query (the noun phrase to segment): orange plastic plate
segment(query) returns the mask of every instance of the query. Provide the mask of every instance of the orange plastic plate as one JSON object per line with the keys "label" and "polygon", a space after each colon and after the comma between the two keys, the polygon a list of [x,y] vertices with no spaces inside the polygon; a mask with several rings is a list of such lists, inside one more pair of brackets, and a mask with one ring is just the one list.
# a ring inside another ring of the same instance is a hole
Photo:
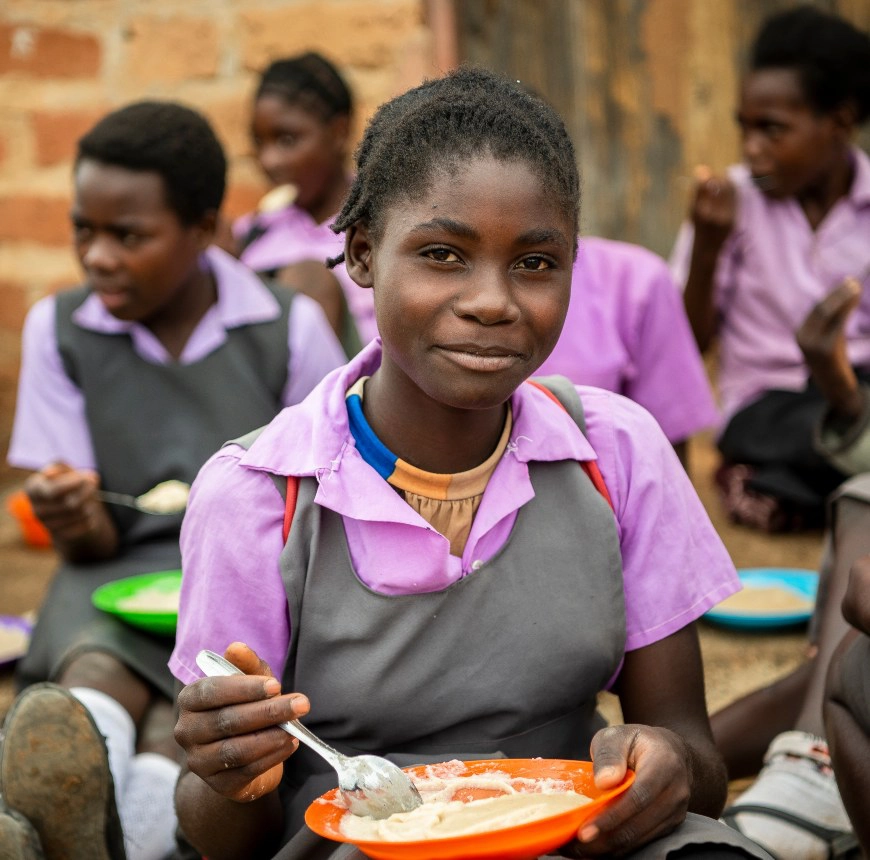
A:
{"label": "orange plastic plate", "polygon": [[[514,827],[466,836],[403,842],[366,841],[354,843],[362,853],[375,860],[531,860],[556,849],[571,840],[582,826],[630,786],[634,779],[634,773],[630,771],[623,782],[613,789],[601,791],[595,787],[591,762],[547,759],[496,759],[465,762],[465,774],[471,776],[497,771],[518,778],[563,780],[572,784],[574,790],[592,798],[592,802],[576,809]],[[306,824],[319,835],[338,842],[352,842],[339,830],[341,817],[346,813],[336,788],[314,801],[305,813]],[[405,769],[413,776],[423,779],[430,765]]]}

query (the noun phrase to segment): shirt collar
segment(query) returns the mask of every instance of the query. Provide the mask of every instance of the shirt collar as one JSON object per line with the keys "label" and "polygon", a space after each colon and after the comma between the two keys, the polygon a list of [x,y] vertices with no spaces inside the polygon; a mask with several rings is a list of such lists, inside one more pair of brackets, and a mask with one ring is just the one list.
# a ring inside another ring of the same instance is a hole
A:
{"label": "shirt collar", "polygon": [[[217,290],[217,302],[213,307],[216,314],[203,316],[196,330],[214,320],[225,330],[255,323],[275,320],[280,314],[280,307],[276,299],[255,273],[246,266],[222,250],[213,246],[208,249],[203,256],[204,262],[210,269],[215,279]],[[119,320],[108,312],[95,294],[90,294],[73,314],[74,323],[85,329],[106,334],[130,333],[144,327],[141,323]]]}
{"label": "shirt collar", "polygon": [[[327,375],[302,403],[285,409],[269,424],[241,459],[243,466],[280,475],[319,476],[340,469],[343,460],[351,450],[355,458],[360,459],[350,432],[345,397],[347,391],[360,376],[373,374],[380,364],[382,343],[378,337],[348,363]],[[505,456],[512,456],[519,462],[573,460],[595,460],[596,454],[569,414],[533,386],[524,384],[512,395],[513,427]]]}

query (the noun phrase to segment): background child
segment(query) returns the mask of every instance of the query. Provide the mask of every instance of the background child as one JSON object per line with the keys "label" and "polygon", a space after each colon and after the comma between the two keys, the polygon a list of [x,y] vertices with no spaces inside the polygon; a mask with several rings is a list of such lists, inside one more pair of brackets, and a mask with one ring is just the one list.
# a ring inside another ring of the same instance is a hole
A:
{"label": "background child", "polygon": [[[378,110],[357,153],[358,174],[336,226],[346,232],[346,265],[357,283],[373,290],[381,338],[255,437],[223,448],[198,475],[183,533],[184,583],[173,671],[182,683],[176,736],[188,755],[176,797],[181,827],[193,845],[211,858],[268,856],[283,844],[281,856],[298,860],[319,847],[300,823],[306,806],[335,776],[274,725],[312,710],[306,724],[340,749],[400,753],[402,763],[496,754],[584,758],[592,748],[600,785],[615,783],[633,766],[638,780],[626,796],[579,834],[585,848],[658,857],[682,848],[681,857],[767,856],[715,820],[726,793],[723,769],[710,739],[694,619],[737,587],[735,572],[669,444],[646,411],[617,395],[560,381],[568,412],[537,387],[523,384],[554,347],[568,308],[578,220],[579,184],[572,145],[558,116],[539,100],[487,72],[464,70],[411,91]],[[194,657],[201,647],[222,648],[237,640],[226,652],[248,675],[200,680]],[[600,730],[595,695],[612,683],[631,725]],[[285,546],[280,486],[300,492]],[[577,461],[595,460],[609,492],[612,509]]]}
{"label": "background child", "polygon": [[[312,260],[324,266],[311,294],[322,300],[339,329],[350,355],[377,334],[371,292],[359,288],[348,276],[342,265],[333,270],[343,289],[347,307],[335,308],[335,296],[321,280],[326,274],[325,261],[341,254],[344,240],[330,229],[351,184],[346,162],[352,112],[352,95],[337,69],[321,55],[312,52],[274,62],[263,72],[254,102],[251,130],[257,156],[267,178],[279,191],[264,198],[264,210],[242,217],[233,225],[241,259],[257,271],[270,272],[305,289],[312,273],[287,270],[291,265]],[[350,326],[355,327],[356,343],[349,349]]]}
{"label": "background child", "polygon": [[[270,419],[283,406],[300,401],[324,375],[344,361],[341,350],[318,305],[309,298],[268,286],[241,263],[210,245],[224,191],[226,165],[223,150],[205,119],[190,109],[170,103],[140,102],[110,113],[80,140],[75,165],[72,216],[75,247],[85,275],[85,286],[42,299],[29,312],[24,330],[21,378],[9,462],[35,471],[24,484],[37,515],[46,525],[63,560],[41,609],[29,651],[17,668],[22,687],[51,678],[68,687],[86,707],[55,686],[31,686],[10,709],[3,756],[15,740],[42,739],[39,756],[21,767],[4,766],[0,791],[8,803],[34,821],[48,857],[74,844],[76,817],[91,818],[96,840],[112,816],[109,801],[97,799],[74,815],[51,792],[64,792],[64,780],[89,771],[111,787],[100,735],[105,736],[129,858],[164,856],[173,844],[172,790],[177,773],[177,749],[171,736],[173,681],[166,666],[173,640],[140,632],[94,609],[89,598],[98,585],[134,574],[180,567],[180,515],[158,517],[102,504],[98,489],[140,495],[168,478],[191,483],[201,465],[223,440]],[[41,773],[41,794],[19,779]],[[117,833],[105,856],[123,856]],[[73,726],[72,737],[47,730],[48,726]],[[89,856],[103,856],[92,841]]]}
{"label": "background child", "polygon": [[592,237],[581,237],[573,270],[571,299],[567,317],[558,344],[539,370],[540,374],[562,374],[577,384],[592,385],[625,395],[646,408],[654,416],[686,465],[686,440],[696,432],[718,424],[718,416],[704,368],[685,315],[676,286],[662,258],[638,246]]}
{"label": "background child", "polygon": [[[866,815],[870,768],[870,688],[868,681],[870,632],[870,554],[857,560],[851,569],[847,592],[843,604],[843,612],[855,629],[845,637],[830,665],[825,710],[825,723],[838,785],[865,857],[870,851],[870,821]],[[870,501],[870,482],[866,475],[861,479],[860,486],[865,504]],[[849,482],[857,492],[857,482]]]}
{"label": "background child", "polygon": [[[702,174],[692,203],[691,222],[682,229],[672,258],[678,280],[685,285],[685,306],[699,345],[704,351],[718,335],[719,351],[718,383],[726,424],[718,442],[727,468],[720,475],[730,513],[740,521],[772,530],[822,524],[825,498],[844,477],[812,448],[812,431],[824,408],[822,397],[807,381],[809,375],[794,334],[813,308],[849,275],[866,287],[870,265],[870,159],[851,143],[856,128],[867,119],[870,108],[870,39],[847,22],[810,7],[798,7],[771,18],[758,35],[743,85],[738,113],[746,165],[730,168],[727,178]],[[848,357],[860,377],[870,369],[870,296],[866,289],[847,327]]]}

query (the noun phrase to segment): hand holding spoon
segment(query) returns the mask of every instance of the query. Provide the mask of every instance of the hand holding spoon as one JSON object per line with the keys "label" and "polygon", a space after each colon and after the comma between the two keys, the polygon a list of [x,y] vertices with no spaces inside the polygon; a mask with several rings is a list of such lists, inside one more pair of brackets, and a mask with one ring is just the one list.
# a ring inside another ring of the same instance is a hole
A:
{"label": "hand holding spoon", "polygon": [[[349,810],[355,815],[383,819],[397,812],[411,811],[423,802],[411,779],[396,765],[381,757],[372,755],[346,756],[327,745],[297,720],[279,722],[278,727],[289,733],[320,755],[336,770],[339,780],[339,790]],[[196,657],[197,666],[208,676],[226,676],[243,673],[237,667],[215,652],[208,650],[201,650]]]}

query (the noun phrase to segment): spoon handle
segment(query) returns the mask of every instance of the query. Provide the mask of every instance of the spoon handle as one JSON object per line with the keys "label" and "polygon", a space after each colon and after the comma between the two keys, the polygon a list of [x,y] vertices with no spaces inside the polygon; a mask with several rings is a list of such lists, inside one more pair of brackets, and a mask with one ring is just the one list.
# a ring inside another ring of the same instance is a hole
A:
{"label": "spoon handle", "polygon": [[[324,742],[297,720],[280,722],[277,726],[290,734],[319,754],[337,771],[346,757]],[[197,654],[196,661],[199,668],[208,676],[229,676],[243,673],[235,666],[219,654],[204,648]]]}
{"label": "spoon handle", "polygon": [[130,507],[135,509],[139,509],[139,504],[135,496],[131,495],[101,490],[97,490],[97,497],[103,501],[111,504],[115,504]]}

